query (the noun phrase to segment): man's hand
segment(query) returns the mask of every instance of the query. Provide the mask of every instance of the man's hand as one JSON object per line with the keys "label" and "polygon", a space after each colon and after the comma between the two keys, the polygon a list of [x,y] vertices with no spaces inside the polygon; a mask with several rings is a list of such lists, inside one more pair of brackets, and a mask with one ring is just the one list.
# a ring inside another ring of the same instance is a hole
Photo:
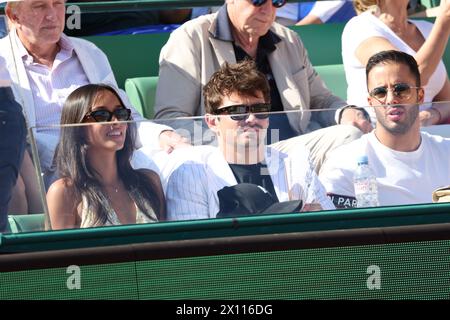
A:
{"label": "man's hand", "polygon": [[323,210],[322,206],[318,203],[306,203],[302,209],[301,212],[321,211],[322,210]]}
{"label": "man's hand", "polygon": [[175,131],[165,130],[166,131],[162,131],[159,137],[160,147],[165,151],[170,154],[175,148],[188,147],[192,145],[188,143],[188,140],[177,133]]}
{"label": "man's hand", "polygon": [[364,133],[368,133],[372,131],[373,127],[371,123],[370,118],[368,118],[360,108],[356,108],[346,107],[342,112],[341,117],[340,124],[343,124],[352,125],[358,128]]}

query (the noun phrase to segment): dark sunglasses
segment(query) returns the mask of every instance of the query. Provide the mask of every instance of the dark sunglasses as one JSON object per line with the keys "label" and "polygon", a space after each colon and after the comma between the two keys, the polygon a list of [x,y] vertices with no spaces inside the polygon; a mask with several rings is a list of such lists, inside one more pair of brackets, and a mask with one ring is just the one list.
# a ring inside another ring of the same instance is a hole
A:
{"label": "dark sunglasses", "polygon": [[126,108],[119,108],[111,112],[107,110],[103,109],[96,110],[86,114],[83,120],[87,120],[92,119],[96,121],[97,122],[107,122],[111,121],[113,116],[119,121],[125,121],[130,120],[131,116],[131,110]]}
{"label": "dark sunglasses", "polygon": [[[280,7],[284,6],[287,1],[288,0],[272,0],[272,5],[277,8],[282,8]],[[266,0],[252,0],[252,3],[253,5],[258,7],[263,5],[268,1]]]}
{"label": "dark sunglasses", "polygon": [[378,87],[369,92],[369,95],[377,100],[381,103],[385,103],[387,98],[388,92],[392,91],[394,96],[399,99],[402,100],[406,100],[410,98],[411,98],[414,89],[418,89],[421,87],[413,87],[408,84],[404,83],[398,83],[393,86],[393,88],[389,89],[385,87]]}
{"label": "dark sunglasses", "polygon": [[226,106],[216,110],[216,114],[220,115],[221,114],[230,115],[231,120],[240,121],[248,119],[250,113],[254,114],[257,119],[265,119],[269,117],[269,113],[271,108],[271,105],[267,103],[259,103],[255,104],[247,105],[245,104]]}

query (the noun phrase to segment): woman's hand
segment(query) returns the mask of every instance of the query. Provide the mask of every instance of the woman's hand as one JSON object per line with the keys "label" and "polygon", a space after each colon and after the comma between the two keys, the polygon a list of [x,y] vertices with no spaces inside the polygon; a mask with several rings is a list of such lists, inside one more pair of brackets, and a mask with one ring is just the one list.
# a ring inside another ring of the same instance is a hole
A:
{"label": "woman's hand", "polygon": [[322,207],[319,203],[306,203],[303,207],[301,211],[302,212],[320,211],[324,209]]}
{"label": "woman's hand", "polygon": [[428,126],[435,125],[440,123],[442,119],[441,113],[435,108],[437,107],[433,107],[426,110],[421,111],[419,114],[420,123],[422,127]]}
{"label": "woman's hand", "polygon": [[186,147],[191,146],[186,138],[180,135],[174,131],[166,130],[162,132],[161,133],[159,138],[161,150],[162,149],[168,153],[171,153],[175,148]]}
{"label": "woman's hand", "polygon": [[446,26],[450,27],[450,0],[441,0],[440,5],[437,10],[438,11],[436,21],[437,23],[438,21],[445,24]]}

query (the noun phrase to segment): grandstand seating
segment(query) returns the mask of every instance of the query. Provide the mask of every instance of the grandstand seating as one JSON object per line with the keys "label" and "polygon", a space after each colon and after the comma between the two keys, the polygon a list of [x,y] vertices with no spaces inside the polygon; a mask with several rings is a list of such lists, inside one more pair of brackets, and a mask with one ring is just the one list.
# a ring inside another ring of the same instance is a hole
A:
{"label": "grandstand seating", "polygon": [[430,8],[437,6],[440,4],[440,0],[421,0],[421,2],[425,7]]}
{"label": "grandstand seating", "polygon": [[[124,88],[125,80],[128,78],[158,76],[159,64],[159,53],[162,47],[167,41],[170,35],[169,33],[155,33],[151,34],[127,35],[103,36],[94,36],[85,38],[93,42],[106,53],[120,87]],[[337,24],[327,24],[308,26],[298,26],[292,27],[299,35],[308,51],[309,58],[314,66],[333,65],[342,64],[341,47],[341,34],[345,25],[346,24],[341,23]],[[450,72],[450,47],[448,45],[443,59],[447,67],[447,71]]]}
{"label": "grandstand seating", "polygon": [[144,77],[130,78],[125,81],[125,89],[128,96],[132,104],[139,113],[144,117],[148,119],[152,119],[154,114],[153,109],[156,92],[156,90],[158,79],[157,75],[152,77]]}
{"label": "grandstand seating", "polygon": [[[120,87],[125,88],[133,103],[141,114],[148,118],[153,117],[153,106],[159,66],[159,51],[171,35],[167,33],[154,33],[152,34],[100,36],[85,37],[102,49],[107,55],[117,80]],[[346,99],[346,83],[341,54],[341,34],[345,24],[339,23],[297,27],[295,26],[291,28],[296,31],[307,48],[309,57],[316,70],[333,93],[342,98]],[[448,45],[443,59],[450,75],[450,47]]]}
{"label": "grandstand seating", "polygon": [[333,65],[320,65],[315,67],[315,69],[330,90],[336,95],[345,100],[346,100],[347,90],[347,85],[344,68],[343,64],[337,64]]}
{"label": "grandstand seating", "polygon": [[[108,57],[118,83],[122,89],[127,78],[157,76],[159,68],[159,52],[168,39],[170,35],[169,33],[154,33],[152,34],[126,35],[104,36],[94,36],[86,37],[86,39],[94,43],[105,52]],[[339,24],[327,24],[310,26],[292,27],[300,36],[308,51],[310,59],[314,66],[342,64],[341,51],[341,34],[344,27],[343,23]]]}
{"label": "grandstand seating", "polygon": [[8,216],[8,220],[7,231],[9,233],[20,233],[24,232],[43,231],[45,227],[45,216],[42,212],[42,214],[15,215]]}
{"label": "grandstand seating", "polygon": [[[132,104],[141,115],[148,119],[152,119],[154,112],[154,103],[158,78],[159,77],[153,76],[151,77],[139,77],[127,79],[125,83],[125,90]],[[328,88],[331,88],[334,94],[345,100],[347,87],[344,69],[342,64],[337,64],[333,65],[323,65],[315,67],[316,70],[326,84]]]}

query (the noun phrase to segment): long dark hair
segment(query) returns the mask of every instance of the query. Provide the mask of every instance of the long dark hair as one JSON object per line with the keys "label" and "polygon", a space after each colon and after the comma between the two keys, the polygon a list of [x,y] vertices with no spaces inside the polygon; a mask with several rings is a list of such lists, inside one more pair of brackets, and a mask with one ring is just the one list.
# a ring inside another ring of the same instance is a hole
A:
{"label": "long dark hair", "polygon": [[[62,126],[59,143],[56,153],[57,168],[60,177],[69,181],[73,186],[75,199],[86,199],[89,210],[95,214],[95,223],[102,225],[108,221],[109,215],[102,201],[104,190],[99,180],[99,176],[89,163],[87,156],[89,146],[86,133],[87,126]],[[132,168],[130,161],[134,150],[137,131],[135,123],[128,123],[124,147],[116,152],[118,174],[128,192],[139,191],[142,197],[133,198],[140,210],[150,218],[145,201],[147,201],[153,209],[158,219],[162,219],[165,205],[158,196],[158,188],[155,182],[150,179],[144,174]],[[108,85],[100,84],[88,84],[73,91],[68,97],[63,107],[61,118],[61,125],[82,123],[85,115],[91,111],[91,107],[101,92],[108,91],[114,94],[124,107],[122,99],[114,88]]]}

